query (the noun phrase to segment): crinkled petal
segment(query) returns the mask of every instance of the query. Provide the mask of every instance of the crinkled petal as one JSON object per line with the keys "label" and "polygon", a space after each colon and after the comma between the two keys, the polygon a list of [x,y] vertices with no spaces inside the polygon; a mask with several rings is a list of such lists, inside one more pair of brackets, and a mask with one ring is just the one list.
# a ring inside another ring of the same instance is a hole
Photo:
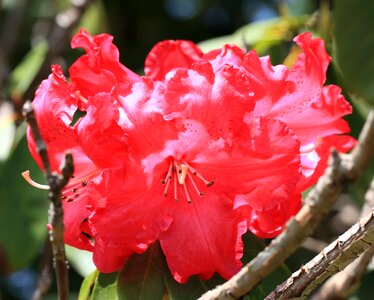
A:
{"label": "crinkled petal", "polygon": [[[326,77],[325,73],[330,60],[324,48],[323,40],[319,39],[312,39],[310,32],[298,36],[295,40],[303,51],[298,57],[297,61],[288,74],[286,79],[288,88],[287,93],[278,97],[271,106],[263,103],[268,103],[267,96],[259,101],[254,113],[261,115],[267,115],[285,122],[298,136],[302,144],[307,144],[316,141],[318,137],[323,137],[335,134],[345,133],[349,131],[349,126],[340,118],[352,112],[351,107],[341,94],[341,90],[338,86],[331,85],[323,87]],[[305,120],[313,120],[313,122],[308,122]]]}
{"label": "crinkled petal", "polygon": [[160,233],[168,229],[172,221],[171,217],[167,213],[167,207],[163,193],[163,188],[159,180],[155,186],[146,186],[147,181],[144,174],[138,166],[135,164],[124,169],[111,169],[104,171],[101,179],[96,181],[96,193],[91,193],[91,201],[94,210],[92,214],[89,218],[89,222],[93,238],[95,242],[94,251],[94,261],[99,270],[106,273],[115,271],[120,268],[127,257],[134,253],[141,253],[145,252],[149,245],[158,239]]}
{"label": "crinkled petal", "polygon": [[[282,232],[288,220],[298,212],[301,207],[301,194],[292,195],[287,199],[278,203],[277,205],[272,208],[268,210],[257,210],[250,206],[246,205],[241,207],[241,210],[247,219],[248,229],[252,232],[259,237],[264,238],[272,238],[276,236]],[[242,195],[238,195],[236,201],[239,202],[243,201],[244,203],[246,197]]]}
{"label": "crinkled petal", "polygon": [[215,72],[216,71],[217,71],[226,65],[231,65],[231,66],[239,68],[242,64],[243,59],[244,55],[244,50],[235,45],[228,45],[226,44],[221,48],[213,50],[205,54],[204,55],[204,59],[208,60],[211,64]]}
{"label": "crinkled petal", "polygon": [[[289,195],[294,193],[295,187],[300,177],[299,143],[296,136],[289,130],[285,124],[279,121],[265,118],[253,118],[248,121],[247,128],[242,135],[234,138],[232,144],[220,149],[207,149],[207,152],[198,156],[192,161],[193,167],[201,173],[204,177],[215,181],[215,185],[230,197],[234,197],[238,194],[246,194],[246,203],[257,210],[268,210],[276,206],[281,202],[289,198]],[[236,207],[242,205],[235,203]]]}
{"label": "crinkled petal", "polygon": [[145,74],[154,80],[164,80],[167,73],[175,68],[184,67],[189,68],[193,63],[202,59],[203,54],[199,47],[193,43],[189,41],[181,40],[168,40],[161,42],[157,43],[152,49],[148,55],[145,62]]}
{"label": "crinkled petal", "polygon": [[120,167],[127,158],[128,160],[128,147],[129,147],[127,135],[119,125],[120,112],[119,111],[115,104],[115,100],[107,93],[100,93],[90,99],[90,104],[87,109],[87,113],[80,121],[77,125],[78,139],[79,144],[84,150],[87,156],[99,166],[103,168],[110,167]]}
{"label": "crinkled petal", "polygon": [[150,153],[158,153],[164,149],[166,141],[177,139],[178,133],[175,121],[169,120],[165,120],[162,110],[158,102],[163,100],[164,86],[162,83],[156,83],[147,79],[138,82],[133,85],[129,94],[125,96],[119,96],[118,102],[120,103],[120,119],[119,124],[128,135],[130,146],[131,144],[131,155],[140,160]]}
{"label": "crinkled petal", "polygon": [[301,192],[305,190],[310,187],[317,182],[319,178],[324,172],[328,165],[328,160],[330,156],[332,148],[342,153],[347,152],[353,148],[358,142],[352,137],[345,135],[333,135],[324,138],[319,141],[317,145],[314,146],[313,150],[311,149],[309,153],[303,153],[303,156],[307,156],[311,154],[314,157],[310,159],[318,162],[311,168],[307,167],[309,162],[311,161],[302,163],[302,168],[307,169],[303,171],[303,175],[297,185],[297,190]]}
{"label": "crinkled petal", "polygon": [[[62,155],[69,149],[76,147],[77,143],[77,139],[76,134],[73,128],[69,126],[77,107],[75,98],[71,94],[70,89],[61,69],[57,64],[52,67],[52,73],[47,80],[44,80],[36,92],[34,101],[32,103],[38,123],[39,130],[44,140],[48,146],[48,152],[50,160],[51,170],[57,170],[61,162]],[[44,169],[36,149],[35,143],[29,126],[27,132],[27,137],[30,151],[33,157],[36,161],[41,169]]]}
{"label": "crinkled petal", "polygon": [[275,103],[288,92],[289,88],[293,86],[286,79],[288,75],[289,71],[287,67],[282,65],[272,66],[270,60],[270,56],[259,57],[256,51],[252,50],[246,54],[243,60],[243,67],[247,73],[256,94],[256,99],[261,101],[257,101],[254,111],[255,115],[266,115],[272,108]]}
{"label": "crinkled petal", "polygon": [[241,131],[239,124],[243,123],[245,115],[253,109],[254,105],[253,92],[246,76],[240,69],[227,65],[223,66],[220,70],[214,73],[210,64],[204,63],[195,63],[191,69],[177,69],[171,77],[167,80],[163,111],[165,114],[165,118],[170,118],[193,119],[204,124],[210,134],[215,137],[226,137],[236,130]]}
{"label": "crinkled petal", "polygon": [[141,78],[136,74],[124,66],[119,61],[119,52],[116,46],[112,44],[113,36],[106,34],[101,34],[96,36],[92,36],[87,32],[82,29],[73,38],[71,44],[72,48],[77,48],[81,47],[85,49],[86,54],[82,56],[70,67],[69,71],[73,89],[79,91],[82,96],[87,98],[101,92],[110,92],[117,83],[128,82],[136,82]]}
{"label": "crinkled petal", "polygon": [[240,214],[232,210],[232,202],[226,198],[213,192],[209,192],[203,197],[193,196],[192,203],[190,204],[183,200],[170,204],[170,210],[174,220],[167,231],[161,233],[160,238],[161,246],[165,254],[169,268],[174,277],[179,283],[185,283],[190,275],[199,275],[204,279],[208,279],[216,272],[227,279],[234,275],[240,269],[241,265],[240,259],[243,253],[243,245],[241,239],[242,234],[246,232],[246,222],[241,219]]}

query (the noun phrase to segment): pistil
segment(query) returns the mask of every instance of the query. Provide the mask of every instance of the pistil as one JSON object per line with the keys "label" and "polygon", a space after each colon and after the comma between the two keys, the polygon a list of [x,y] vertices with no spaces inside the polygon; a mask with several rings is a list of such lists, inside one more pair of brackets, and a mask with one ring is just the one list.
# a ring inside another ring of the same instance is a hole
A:
{"label": "pistil", "polygon": [[195,192],[201,197],[205,195],[199,188],[196,182],[194,177],[198,178],[208,187],[212,186],[215,182],[206,180],[203,176],[187,163],[184,161],[180,161],[172,160],[170,163],[167,174],[165,178],[160,182],[165,185],[163,195],[166,199],[171,181],[173,181],[174,200],[179,202],[178,191],[178,184],[182,185],[184,194],[186,199],[188,203],[192,203],[192,199],[190,193],[188,189],[188,185],[191,185]]}

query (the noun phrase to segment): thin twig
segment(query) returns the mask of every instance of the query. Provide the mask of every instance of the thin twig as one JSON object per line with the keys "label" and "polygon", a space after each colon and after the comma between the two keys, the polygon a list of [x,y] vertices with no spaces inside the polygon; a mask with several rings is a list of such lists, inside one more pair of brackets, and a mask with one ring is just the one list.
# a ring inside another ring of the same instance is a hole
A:
{"label": "thin twig", "polygon": [[[374,254],[374,245],[372,245],[357,259],[344,269],[344,270],[330,278],[319,290],[313,297],[312,300],[340,300],[347,299],[358,287],[362,277],[366,270],[367,266],[371,260]],[[362,212],[361,216],[369,212],[374,206],[374,177],[371,183],[371,185],[369,189],[365,195],[365,203]]]}
{"label": "thin twig", "polygon": [[39,272],[37,285],[35,290],[32,296],[32,300],[41,300],[46,293],[47,293],[49,289],[51,284],[52,270],[51,271],[52,250],[50,240],[46,239],[43,249],[42,259],[41,260],[39,268]]}
{"label": "thin twig", "polygon": [[33,93],[42,80],[47,77],[50,71],[50,66],[53,60],[66,46],[70,37],[72,31],[78,24],[81,18],[86,10],[92,2],[92,0],[70,0],[70,6],[65,10],[57,14],[52,31],[48,39],[48,44],[49,48],[43,63],[40,68],[38,73],[35,77],[30,85],[24,94],[24,99],[28,99],[33,97]]}
{"label": "thin twig", "polygon": [[273,271],[293,253],[297,249],[304,239],[312,233],[323,218],[329,211],[347,183],[356,179],[364,172],[374,154],[374,108],[369,114],[359,138],[359,143],[352,152],[352,153],[341,158],[335,150],[332,153],[330,164],[325,173],[320,179],[315,187],[308,195],[302,208],[297,215],[288,222],[284,231],[276,238],[260,253],[227,282],[206,293],[199,298],[200,300],[217,299],[237,299],[249,292],[267,275]]}
{"label": "thin twig", "polygon": [[265,300],[285,300],[295,298],[304,299],[318,286],[327,278],[343,269],[363,252],[374,244],[374,208],[368,215],[362,218],[359,222],[354,225],[336,240],[323,250],[323,251],[293,274],[290,278],[276,288],[276,290],[266,297]]}
{"label": "thin twig", "polygon": [[36,145],[37,150],[41,158],[44,168],[50,189],[49,190],[48,197],[50,201],[49,218],[49,223],[51,227],[49,231],[50,240],[52,245],[52,249],[59,297],[59,300],[64,300],[68,299],[68,265],[66,260],[63,236],[64,229],[63,220],[63,214],[61,200],[61,191],[66,185],[73,174],[74,170],[72,155],[68,152],[65,156],[65,159],[61,171],[62,174],[51,172],[46,145],[39,131],[37,122],[34,110],[31,104],[31,102],[27,101],[24,106],[24,115],[31,129]]}

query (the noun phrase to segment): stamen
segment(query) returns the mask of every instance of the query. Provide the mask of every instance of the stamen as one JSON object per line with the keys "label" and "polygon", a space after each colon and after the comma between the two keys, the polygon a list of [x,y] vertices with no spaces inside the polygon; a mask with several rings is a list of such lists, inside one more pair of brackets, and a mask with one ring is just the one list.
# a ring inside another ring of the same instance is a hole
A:
{"label": "stamen", "polygon": [[193,174],[193,175],[197,176],[200,180],[202,180],[207,187],[209,187],[213,185],[215,181],[214,180],[210,181],[206,180],[200,173],[195,170],[197,169],[195,169],[186,163],[184,162],[182,163],[186,164]]}
{"label": "stamen", "polygon": [[198,195],[200,196],[204,196],[204,193],[199,190],[193,178],[193,176],[189,173],[187,173],[187,175],[191,182],[193,187]]}
{"label": "stamen", "polygon": [[32,180],[30,176],[30,171],[28,170],[23,172],[22,171],[22,175],[25,180],[32,186],[36,188],[45,190],[49,190],[49,186],[47,185],[40,184]]}
{"label": "stamen", "polygon": [[163,194],[166,199],[167,196],[167,191],[169,187],[171,181],[169,177],[167,177],[166,185],[164,190]]}
{"label": "stamen", "polygon": [[166,184],[167,182],[171,180],[172,176],[170,175],[172,175],[172,171],[173,163],[171,162],[169,166],[169,168],[166,176],[164,180],[161,181],[162,184]]}
{"label": "stamen", "polygon": [[88,100],[84,97],[82,96],[79,90],[75,92],[76,97],[83,102],[83,103],[88,104]]}
{"label": "stamen", "polygon": [[175,201],[179,202],[177,201],[179,201],[178,196],[177,185],[178,181],[177,180],[177,176],[175,172],[173,175],[174,194],[174,197]]}
{"label": "stamen", "polygon": [[184,184],[185,180],[188,170],[188,166],[184,164],[181,164],[180,167],[181,172],[180,173],[178,177],[178,181],[180,184]]}
{"label": "stamen", "polygon": [[186,184],[187,183],[183,183],[184,192],[188,203],[191,204],[192,202],[192,201],[189,194]]}

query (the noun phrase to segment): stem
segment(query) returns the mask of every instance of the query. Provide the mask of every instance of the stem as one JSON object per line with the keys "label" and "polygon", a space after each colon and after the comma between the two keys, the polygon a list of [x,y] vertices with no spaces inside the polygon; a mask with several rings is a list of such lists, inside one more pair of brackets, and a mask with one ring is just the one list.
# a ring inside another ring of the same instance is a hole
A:
{"label": "stem", "polygon": [[67,300],[69,296],[68,279],[68,265],[66,260],[63,237],[64,233],[63,217],[63,213],[61,201],[61,191],[66,185],[73,174],[74,170],[72,154],[68,153],[66,154],[61,172],[62,174],[51,172],[51,169],[48,157],[47,148],[39,130],[34,110],[31,104],[31,102],[27,101],[24,106],[24,115],[30,127],[36,144],[37,150],[41,158],[46,175],[49,187],[48,199],[50,200],[49,219],[49,223],[51,226],[49,233],[50,240],[52,247],[53,257],[57,283],[58,293],[58,300]]}

